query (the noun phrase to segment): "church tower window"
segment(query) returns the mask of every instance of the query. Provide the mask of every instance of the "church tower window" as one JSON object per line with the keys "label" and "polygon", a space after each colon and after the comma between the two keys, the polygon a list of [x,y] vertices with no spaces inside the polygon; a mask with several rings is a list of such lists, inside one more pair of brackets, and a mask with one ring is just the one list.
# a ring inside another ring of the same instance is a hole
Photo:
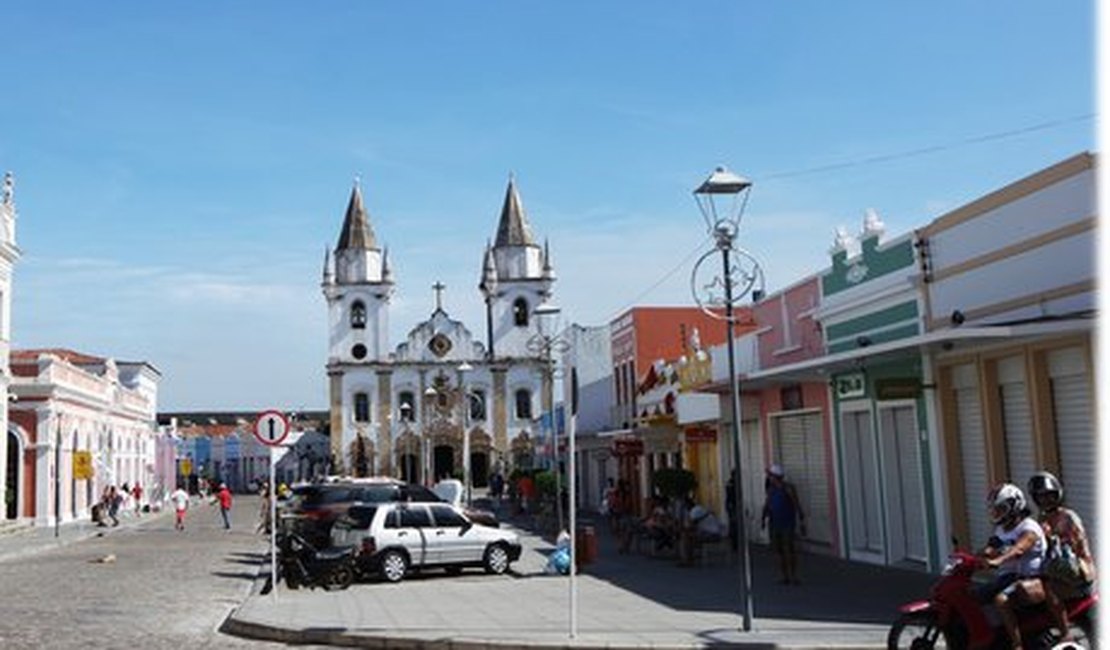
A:
{"label": "church tower window", "polygon": [[517,419],[532,419],[532,399],[531,392],[526,389],[520,389],[515,392],[515,414]]}
{"label": "church tower window", "polygon": [[366,346],[360,343],[353,346],[351,353],[355,359],[360,360],[366,357],[368,352]]}
{"label": "church tower window", "polygon": [[404,391],[399,394],[399,408],[401,421],[411,422],[415,422],[415,394],[409,391]]}
{"label": "church tower window", "polygon": [[524,298],[517,298],[513,304],[513,313],[514,325],[522,327],[527,327],[529,322],[528,303]]}
{"label": "church tower window", "polygon": [[350,324],[353,329],[365,329],[367,320],[366,305],[361,301],[356,301],[351,305],[350,318]]}
{"label": "church tower window", "polygon": [[368,394],[364,393],[356,393],[354,396],[354,413],[356,422],[370,422],[370,407]]}

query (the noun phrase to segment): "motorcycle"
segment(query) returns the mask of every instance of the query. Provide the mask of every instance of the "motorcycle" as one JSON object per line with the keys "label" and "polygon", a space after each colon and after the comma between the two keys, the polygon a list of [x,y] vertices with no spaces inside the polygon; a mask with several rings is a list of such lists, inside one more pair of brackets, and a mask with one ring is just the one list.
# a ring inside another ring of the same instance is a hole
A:
{"label": "motorcycle", "polygon": [[353,582],[355,577],[356,547],[350,546],[318,549],[298,534],[290,532],[279,535],[277,539],[277,545],[279,552],[279,567],[281,576],[290,589],[296,589],[303,585],[312,588],[322,587],[326,590],[331,591],[347,589]]}
{"label": "motorcycle", "polygon": [[[932,587],[928,599],[911,602],[900,607],[901,614],[891,627],[887,642],[888,649],[929,650],[938,646],[948,648],[989,648],[1010,649],[1010,639],[1001,625],[1001,619],[993,606],[981,603],[971,588],[972,576],[982,565],[980,558],[958,549],[951,556],[940,578]],[[1015,610],[1025,648],[1051,648],[1057,646],[1051,614],[1044,604],[1020,606]],[[1095,647],[1094,608],[1099,596],[1093,593],[1065,601],[1071,636],[1074,642],[1070,647]]]}

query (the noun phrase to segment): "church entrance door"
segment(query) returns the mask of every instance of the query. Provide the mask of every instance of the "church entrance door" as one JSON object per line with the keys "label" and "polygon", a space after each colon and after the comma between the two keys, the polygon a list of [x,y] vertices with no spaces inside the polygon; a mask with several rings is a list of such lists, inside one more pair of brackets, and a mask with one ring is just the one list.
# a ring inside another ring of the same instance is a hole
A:
{"label": "church entrance door", "polygon": [[449,445],[437,445],[434,449],[434,455],[433,468],[434,480],[438,481],[444,478],[451,478],[454,473],[454,447]]}
{"label": "church entrance door", "polygon": [[471,469],[472,483],[474,487],[488,487],[489,471],[488,454],[485,452],[471,452]]}
{"label": "church entrance door", "polygon": [[7,448],[6,487],[5,493],[7,501],[5,505],[5,518],[10,519],[16,519],[19,514],[20,495],[18,490],[19,484],[19,467],[22,456],[18,438],[9,430],[6,442]]}
{"label": "church entrance door", "polygon": [[409,483],[417,483],[419,478],[419,457],[415,454],[407,453],[402,455],[400,459],[401,473],[402,480]]}

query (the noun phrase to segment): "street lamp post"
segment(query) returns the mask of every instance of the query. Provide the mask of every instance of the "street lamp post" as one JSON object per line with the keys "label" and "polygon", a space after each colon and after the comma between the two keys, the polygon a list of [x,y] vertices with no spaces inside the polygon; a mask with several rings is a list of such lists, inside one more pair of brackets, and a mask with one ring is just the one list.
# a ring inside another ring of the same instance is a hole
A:
{"label": "street lamp post", "polygon": [[[739,382],[735,366],[734,326],[736,321],[734,306],[749,293],[757,297],[763,290],[763,272],[755,258],[735,245],[743,210],[750,192],[751,182],[719,166],[693,193],[708,230],[715,241],[715,248],[704,254],[695,265],[691,279],[691,285],[695,300],[707,315],[727,322],[727,347],[730,397],[732,412],[731,431],[733,440],[734,484],[735,509],[729,515],[736,522],[738,547],[742,557],[740,564],[741,596],[743,607],[743,631],[750,631],[753,612],[750,560],[744,511],[742,471],[742,448]],[[707,270],[707,276],[699,281],[699,273],[704,262],[719,251],[722,265],[719,275]]]}
{"label": "street lamp post", "polygon": [[474,369],[468,362],[464,361],[458,367],[460,378],[459,390],[464,399],[460,399],[460,405],[463,410],[463,416],[461,420],[463,428],[463,452],[464,482],[467,506],[472,504],[472,485],[470,439],[470,425],[471,401],[478,401],[478,397],[470,393],[465,381],[465,373]]}
{"label": "street lamp post", "polygon": [[[528,349],[544,360],[544,393],[548,410],[550,416],[552,455],[554,466],[556,498],[556,513],[558,530],[563,531],[563,515],[561,478],[559,468],[559,456],[554,401],[554,387],[555,369],[553,353],[562,354],[569,350],[569,344],[555,332],[556,326],[555,321],[561,310],[557,305],[543,304],[537,307],[534,313],[538,320],[538,332],[527,341]],[[550,334],[544,324],[547,320],[551,321]]]}

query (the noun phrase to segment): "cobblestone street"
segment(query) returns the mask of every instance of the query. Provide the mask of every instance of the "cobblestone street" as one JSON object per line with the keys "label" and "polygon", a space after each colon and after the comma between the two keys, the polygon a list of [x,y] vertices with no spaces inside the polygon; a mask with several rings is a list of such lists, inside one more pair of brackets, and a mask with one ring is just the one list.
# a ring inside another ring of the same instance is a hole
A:
{"label": "cobblestone street", "polygon": [[[259,499],[240,496],[235,502],[232,531],[224,531],[217,508],[204,504],[191,507],[185,533],[174,531],[172,514],[150,515],[136,526],[105,530],[107,534],[21,558],[0,562],[0,584],[4,584],[4,598],[0,610],[0,648],[277,648],[283,645],[238,639],[216,631],[230,610],[242,601],[258,568],[259,554],[268,548],[262,536],[254,533]],[[96,562],[112,554],[115,562]]]}

